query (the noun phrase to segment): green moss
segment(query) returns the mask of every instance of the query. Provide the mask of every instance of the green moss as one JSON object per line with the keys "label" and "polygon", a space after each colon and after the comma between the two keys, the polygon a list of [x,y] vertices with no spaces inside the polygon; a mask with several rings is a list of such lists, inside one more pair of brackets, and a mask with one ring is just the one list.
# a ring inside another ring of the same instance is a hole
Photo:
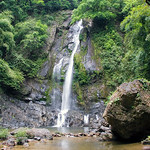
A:
{"label": "green moss", "polygon": [[84,32],[80,34],[79,39],[81,41],[86,42],[87,38],[87,32]]}
{"label": "green moss", "polygon": [[73,88],[75,91],[77,95],[77,98],[78,104],[83,105],[85,105],[85,102],[83,98],[83,93],[81,88],[78,82],[75,82],[73,86]]}

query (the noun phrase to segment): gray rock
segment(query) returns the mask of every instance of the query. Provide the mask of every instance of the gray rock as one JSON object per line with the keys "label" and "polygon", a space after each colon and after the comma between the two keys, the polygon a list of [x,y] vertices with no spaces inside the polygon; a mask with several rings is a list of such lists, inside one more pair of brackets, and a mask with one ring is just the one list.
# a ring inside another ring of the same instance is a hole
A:
{"label": "gray rock", "polygon": [[145,136],[148,136],[150,132],[150,119],[148,119],[150,115],[150,85],[148,82],[141,80],[134,80],[133,82],[125,83],[121,84],[113,94],[110,99],[110,103],[108,104],[106,108],[103,116],[112,127],[113,132],[120,138],[122,138],[128,140],[139,140],[139,138],[141,138]]}
{"label": "gray rock", "polygon": [[29,144],[28,143],[24,143],[23,146],[25,147],[29,147]]}
{"label": "gray rock", "polygon": [[109,129],[111,128],[102,126],[101,125],[100,130],[105,131],[111,130]]}
{"label": "gray rock", "polygon": [[39,137],[34,137],[34,140],[40,141],[42,139]]}
{"label": "gray rock", "polygon": [[8,140],[3,142],[2,145],[6,145],[7,146],[12,147],[16,145],[15,139],[13,138],[12,138],[8,139]]}
{"label": "gray rock", "polygon": [[38,140],[45,139],[52,139],[52,136],[49,130],[47,129],[31,128],[33,129],[27,129],[26,131],[27,135],[31,138],[31,137],[34,138],[34,139],[40,141]]}
{"label": "gray rock", "polygon": [[17,140],[17,144],[20,145],[25,145],[23,144],[27,143],[27,137],[18,137]]}
{"label": "gray rock", "polygon": [[144,146],[142,150],[150,150],[150,146]]}

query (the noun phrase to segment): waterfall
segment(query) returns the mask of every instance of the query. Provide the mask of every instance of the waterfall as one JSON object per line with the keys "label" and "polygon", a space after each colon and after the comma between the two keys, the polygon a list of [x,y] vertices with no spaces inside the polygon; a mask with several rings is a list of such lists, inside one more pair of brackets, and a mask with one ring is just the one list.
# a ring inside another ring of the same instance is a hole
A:
{"label": "waterfall", "polygon": [[59,63],[54,66],[53,73],[53,78],[55,81],[56,82],[60,81],[61,74],[61,70],[63,58],[61,59],[60,59]]}
{"label": "waterfall", "polygon": [[58,115],[57,126],[58,127],[62,127],[65,123],[66,116],[69,109],[70,109],[71,99],[71,90],[72,84],[73,72],[74,56],[76,52],[80,42],[79,38],[80,32],[83,27],[82,26],[82,20],[80,20],[75,26],[77,30],[76,31],[73,36],[73,42],[75,45],[73,50],[69,61],[69,65],[67,70],[64,83],[63,88],[62,100],[61,111]]}
{"label": "waterfall", "polygon": [[87,125],[89,124],[89,114],[85,115],[84,116],[84,124]]}
{"label": "waterfall", "polygon": [[96,120],[99,120],[99,116],[100,115],[96,114]]}
{"label": "waterfall", "polygon": [[53,75],[54,87],[56,88],[53,89],[52,100],[54,107],[56,108],[58,101],[57,102],[57,97],[58,93],[57,95],[57,89],[56,89],[60,81],[61,75],[61,70],[63,59],[64,58],[60,59],[60,61],[54,66],[53,71]]}

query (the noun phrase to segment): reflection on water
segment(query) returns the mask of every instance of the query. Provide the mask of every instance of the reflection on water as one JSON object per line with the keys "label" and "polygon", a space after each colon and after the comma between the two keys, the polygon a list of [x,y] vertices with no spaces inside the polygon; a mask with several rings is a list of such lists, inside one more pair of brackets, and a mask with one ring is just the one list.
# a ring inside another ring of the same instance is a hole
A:
{"label": "reflection on water", "polygon": [[78,127],[72,128],[74,127],[49,127],[51,128],[47,128],[52,132],[50,133],[55,133],[56,131],[62,133],[86,133],[90,130],[89,129],[88,127],[81,128],[81,127],[76,128]]}
{"label": "reflection on water", "polygon": [[[85,137],[62,137],[58,138],[59,137],[55,138],[54,139],[53,141],[49,141],[45,143],[41,141],[42,142],[37,142],[29,143],[30,146],[27,148],[22,147],[24,146],[17,146],[13,149],[16,150],[26,150],[24,149],[33,150],[140,150],[142,149],[142,145],[139,143],[128,144],[124,144],[116,142],[99,142],[95,139],[97,138]],[[83,129],[79,128],[54,128],[49,130],[51,130],[51,132],[54,132],[58,129],[57,131],[59,132],[66,133],[76,133],[83,132]]]}

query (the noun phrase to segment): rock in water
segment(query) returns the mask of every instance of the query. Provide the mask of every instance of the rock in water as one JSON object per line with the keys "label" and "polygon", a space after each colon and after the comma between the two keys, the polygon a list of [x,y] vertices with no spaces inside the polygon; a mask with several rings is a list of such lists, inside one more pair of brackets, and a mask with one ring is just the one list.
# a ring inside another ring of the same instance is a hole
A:
{"label": "rock in water", "polygon": [[106,120],[112,127],[112,132],[113,130],[114,134],[123,139],[130,140],[137,140],[142,137],[148,135],[150,132],[150,84],[148,81],[140,80],[134,80],[133,82],[125,83],[121,84],[113,94],[110,99],[110,101],[106,108],[104,113],[103,116]]}
{"label": "rock in water", "polygon": [[26,130],[27,134],[30,138],[35,138],[37,140],[43,139],[47,139],[52,140],[53,138],[49,130],[47,129],[42,128],[44,129],[41,128],[31,128],[33,129],[28,129]]}

